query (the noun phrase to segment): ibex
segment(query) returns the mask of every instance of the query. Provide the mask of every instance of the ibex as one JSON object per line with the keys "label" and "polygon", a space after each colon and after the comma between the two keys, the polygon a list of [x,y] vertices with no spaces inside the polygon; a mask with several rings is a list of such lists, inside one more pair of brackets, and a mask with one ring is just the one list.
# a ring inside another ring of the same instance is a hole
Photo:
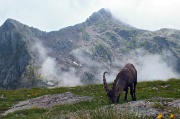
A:
{"label": "ibex", "polygon": [[137,76],[137,71],[134,66],[134,65],[129,63],[125,65],[120,71],[117,75],[115,80],[114,81],[111,91],[108,87],[108,85],[106,81],[105,74],[108,72],[104,72],[103,77],[104,88],[105,88],[107,95],[109,98],[110,103],[118,103],[119,101],[120,96],[122,92],[122,91],[126,91],[125,95],[124,100],[127,100],[128,88],[129,86],[130,88],[130,93],[133,101],[136,101],[136,96],[135,91],[136,93]]}

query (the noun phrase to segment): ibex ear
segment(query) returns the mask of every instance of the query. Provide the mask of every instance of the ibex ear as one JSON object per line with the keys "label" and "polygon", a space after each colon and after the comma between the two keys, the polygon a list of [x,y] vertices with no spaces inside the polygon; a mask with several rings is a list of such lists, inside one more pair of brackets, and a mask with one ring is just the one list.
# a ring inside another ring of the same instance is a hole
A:
{"label": "ibex ear", "polygon": [[111,90],[106,90],[106,94],[108,95],[110,91]]}
{"label": "ibex ear", "polygon": [[106,90],[106,95],[109,96],[109,91]]}

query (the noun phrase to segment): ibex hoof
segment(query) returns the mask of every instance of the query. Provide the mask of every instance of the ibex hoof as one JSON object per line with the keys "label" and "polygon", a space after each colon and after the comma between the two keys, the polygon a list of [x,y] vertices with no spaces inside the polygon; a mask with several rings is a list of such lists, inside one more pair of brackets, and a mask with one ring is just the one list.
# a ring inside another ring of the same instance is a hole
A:
{"label": "ibex hoof", "polygon": [[136,98],[133,98],[132,101],[136,101]]}

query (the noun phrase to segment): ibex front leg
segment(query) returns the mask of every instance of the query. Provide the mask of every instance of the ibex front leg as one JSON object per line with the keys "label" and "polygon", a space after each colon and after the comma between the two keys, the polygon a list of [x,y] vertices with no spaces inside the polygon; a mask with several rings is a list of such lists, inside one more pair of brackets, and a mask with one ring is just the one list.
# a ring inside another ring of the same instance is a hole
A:
{"label": "ibex front leg", "polygon": [[124,99],[126,101],[127,100],[128,88],[129,87],[125,88],[124,92],[125,91],[126,91]]}

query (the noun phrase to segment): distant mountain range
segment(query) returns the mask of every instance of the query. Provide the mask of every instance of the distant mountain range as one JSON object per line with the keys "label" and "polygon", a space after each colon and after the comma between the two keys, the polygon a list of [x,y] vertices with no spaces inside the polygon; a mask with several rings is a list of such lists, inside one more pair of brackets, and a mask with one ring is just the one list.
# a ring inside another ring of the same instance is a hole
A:
{"label": "distant mountain range", "polygon": [[[30,27],[12,19],[7,19],[0,28],[0,89],[15,89],[27,87],[42,87],[59,85],[60,86],[88,84],[95,83],[99,83],[102,78],[102,72],[106,70],[118,69],[129,59],[133,58],[133,60],[146,54],[152,54],[161,55],[163,60],[167,63],[167,66],[171,66],[174,72],[180,73],[180,30],[170,29],[166,29],[166,28],[155,31],[149,31],[135,28],[114,18],[110,12],[104,9],[102,9],[97,12],[93,13],[85,22],[72,26],[61,29],[58,31],[44,32],[32,27]],[[144,52],[139,53],[142,49]]]}

